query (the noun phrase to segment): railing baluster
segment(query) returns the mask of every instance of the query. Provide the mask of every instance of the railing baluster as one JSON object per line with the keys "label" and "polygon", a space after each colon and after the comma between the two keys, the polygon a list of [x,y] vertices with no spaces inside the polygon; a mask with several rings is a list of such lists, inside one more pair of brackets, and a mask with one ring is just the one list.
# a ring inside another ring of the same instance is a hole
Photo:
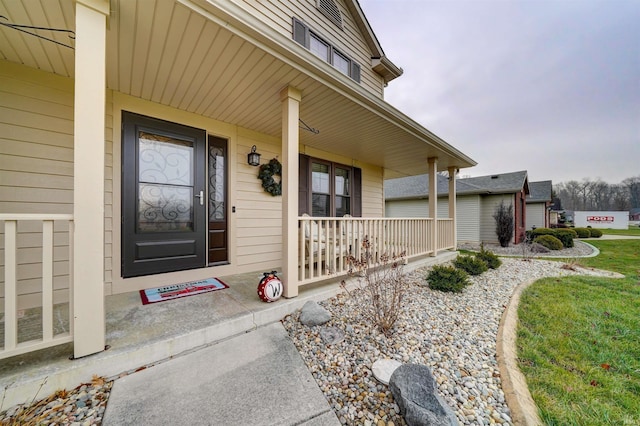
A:
{"label": "railing baluster", "polygon": [[304,221],[299,221],[298,226],[298,281],[303,281],[305,277],[305,255],[306,245],[304,229],[305,229],[305,225]]}
{"label": "railing baluster", "polygon": [[42,232],[42,332],[44,342],[53,338],[53,240],[54,222],[51,220],[44,220]]}
{"label": "railing baluster", "polygon": [[[305,216],[299,218],[300,229],[299,238],[299,265],[300,270],[299,275],[300,284],[307,284],[331,277],[348,274],[349,267],[346,257],[350,255],[359,260],[366,254],[362,245],[366,237],[369,245],[368,251],[371,266],[381,265],[383,253],[391,257],[404,252],[406,259],[431,254],[435,251],[454,247],[452,231],[455,222],[451,219],[419,218],[322,218]],[[438,241],[433,242],[432,237],[437,230]],[[307,253],[305,244],[309,244],[311,252]]]}
{"label": "railing baluster", "polygon": [[4,292],[5,304],[5,335],[4,350],[9,351],[15,349],[17,342],[17,334],[18,330],[17,319],[17,226],[17,220],[7,220],[5,223],[5,257],[4,261],[5,273],[5,288]]}
{"label": "railing baluster", "polygon": [[73,243],[74,241],[75,223],[72,219],[69,223],[68,231],[69,235],[69,279],[69,297],[68,295],[69,305],[68,309],[69,313],[69,335],[74,337],[74,285],[75,285],[73,272],[74,268],[74,258],[73,260],[74,247]]}
{"label": "railing baluster", "polygon": [[[4,222],[4,265],[5,269],[4,284],[5,288],[4,301],[4,346],[0,351],[0,359],[22,354],[73,341],[73,216],[65,214],[10,214],[0,213],[0,222]],[[18,264],[19,260],[18,252],[19,222],[38,222],[42,223],[41,288],[41,304],[42,338],[25,341],[18,343],[18,339],[22,339],[20,325],[18,318]],[[54,255],[54,224],[56,220],[69,222],[69,332],[54,335],[53,320],[53,277]]]}

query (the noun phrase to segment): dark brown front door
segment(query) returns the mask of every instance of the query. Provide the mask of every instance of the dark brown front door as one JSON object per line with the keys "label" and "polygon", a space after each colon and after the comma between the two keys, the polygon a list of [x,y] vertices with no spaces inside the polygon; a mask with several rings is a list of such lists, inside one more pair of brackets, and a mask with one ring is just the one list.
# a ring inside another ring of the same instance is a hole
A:
{"label": "dark brown front door", "polygon": [[209,264],[215,264],[228,263],[227,201],[227,140],[212,136],[209,136],[208,157],[208,195],[209,203],[208,207],[209,211],[208,218],[208,260]]}
{"label": "dark brown front door", "polygon": [[204,267],[206,263],[206,238],[207,232],[205,172],[206,158],[206,131],[132,113],[123,112],[122,175],[122,277],[130,277]]}

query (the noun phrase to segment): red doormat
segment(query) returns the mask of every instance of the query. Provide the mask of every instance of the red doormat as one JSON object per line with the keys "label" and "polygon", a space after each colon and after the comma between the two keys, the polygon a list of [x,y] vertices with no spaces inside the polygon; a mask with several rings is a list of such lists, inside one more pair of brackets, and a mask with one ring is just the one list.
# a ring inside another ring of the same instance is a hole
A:
{"label": "red doormat", "polygon": [[179,284],[140,290],[140,293],[143,305],[164,301],[217,290],[228,288],[226,284],[217,278],[209,278],[204,280],[190,282]]}

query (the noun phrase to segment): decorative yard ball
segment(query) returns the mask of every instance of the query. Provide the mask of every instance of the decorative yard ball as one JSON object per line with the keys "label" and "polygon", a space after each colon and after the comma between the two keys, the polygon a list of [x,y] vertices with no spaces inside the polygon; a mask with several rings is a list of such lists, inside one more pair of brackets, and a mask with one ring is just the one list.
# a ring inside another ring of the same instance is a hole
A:
{"label": "decorative yard ball", "polygon": [[283,291],[283,286],[281,281],[276,275],[276,271],[273,271],[269,273],[267,272],[263,273],[264,277],[260,281],[257,290],[257,292],[261,300],[267,302],[272,302],[278,299],[282,295]]}

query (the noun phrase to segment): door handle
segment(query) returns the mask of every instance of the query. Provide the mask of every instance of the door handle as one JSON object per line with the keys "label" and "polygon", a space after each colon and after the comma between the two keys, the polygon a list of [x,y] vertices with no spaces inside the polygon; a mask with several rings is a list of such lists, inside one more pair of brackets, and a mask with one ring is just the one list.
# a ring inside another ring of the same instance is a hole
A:
{"label": "door handle", "polygon": [[199,190],[199,194],[196,194],[195,197],[199,198],[200,205],[204,205],[204,192],[201,190],[200,192]]}

